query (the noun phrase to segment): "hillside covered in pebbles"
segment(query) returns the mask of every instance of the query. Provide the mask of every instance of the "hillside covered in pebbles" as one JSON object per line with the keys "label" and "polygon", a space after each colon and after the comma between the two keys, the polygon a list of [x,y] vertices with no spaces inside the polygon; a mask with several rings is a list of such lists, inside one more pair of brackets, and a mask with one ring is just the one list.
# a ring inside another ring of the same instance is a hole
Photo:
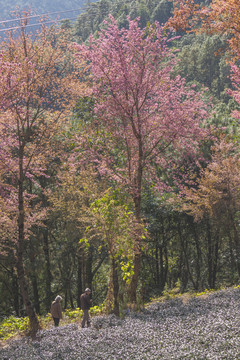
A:
{"label": "hillside covered in pebbles", "polygon": [[91,329],[81,329],[75,324],[65,326],[42,331],[38,335],[38,341],[32,341],[26,338],[12,341],[10,345],[0,350],[0,359],[5,360],[75,360],[79,359],[90,360],[121,360],[125,359],[140,360],[149,359],[153,360],[166,359],[240,359],[240,289],[231,289],[217,292],[206,297],[194,297],[185,302],[180,297],[163,303],[154,303],[140,313],[131,312],[121,320],[113,316],[102,316],[93,319]]}

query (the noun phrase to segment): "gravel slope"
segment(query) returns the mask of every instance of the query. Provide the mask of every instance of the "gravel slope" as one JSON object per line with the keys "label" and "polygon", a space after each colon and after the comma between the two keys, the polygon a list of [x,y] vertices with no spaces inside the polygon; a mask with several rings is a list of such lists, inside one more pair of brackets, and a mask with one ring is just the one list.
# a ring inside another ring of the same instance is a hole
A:
{"label": "gravel slope", "polygon": [[113,316],[93,318],[93,326],[89,329],[80,329],[74,324],[39,332],[39,340],[33,342],[28,339],[13,341],[9,347],[0,350],[0,360],[41,360],[45,359],[52,360],[100,360],[104,359],[119,360],[141,360],[148,359],[152,360],[165,359],[217,359],[240,359],[240,289],[220,291],[205,298],[192,298],[185,305],[180,298],[162,303],[155,303],[141,313],[130,313],[122,321]]}

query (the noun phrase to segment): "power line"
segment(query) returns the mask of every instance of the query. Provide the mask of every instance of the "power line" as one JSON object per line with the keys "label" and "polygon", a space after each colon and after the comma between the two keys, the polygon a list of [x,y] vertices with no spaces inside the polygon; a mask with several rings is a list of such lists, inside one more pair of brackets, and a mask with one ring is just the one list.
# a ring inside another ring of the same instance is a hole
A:
{"label": "power line", "polygon": [[80,8],[79,9],[75,9],[69,10],[61,11],[46,13],[35,15],[28,16],[19,18],[12,19],[0,21],[0,24],[11,22],[23,20],[32,18],[48,16],[49,15],[65,13],[70,12],[82,11],[84,9]]}
{"label": "power line", "polygon": [[35,24],[30,24],[21,26],[17,26],[3,29],[0,29],[0,32],[4,32],[14,30],[15,30],[25,27],[23,28],[30,27],[39,26],[43,24],[55,23],[56,22],[68,20],[74,20],[78,18],[76,17],[72,18],[70,18],[55,20],[51,20],[42,22]]}

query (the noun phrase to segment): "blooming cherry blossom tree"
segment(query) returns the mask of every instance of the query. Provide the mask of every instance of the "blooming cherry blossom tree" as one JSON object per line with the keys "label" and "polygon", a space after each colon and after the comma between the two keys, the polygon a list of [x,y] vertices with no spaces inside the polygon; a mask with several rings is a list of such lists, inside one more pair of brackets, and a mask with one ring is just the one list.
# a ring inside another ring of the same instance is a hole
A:
{"label": "blooming cherry blossom tree", "polygon": [[[204,134],[200,124],[207,115],[207,107],[194,90],[186,87],[185,80],[178,76],[174,76],[173,71],[176,62],[173,51],[169,49],[167,37],[159,24],[150,25],[141,30],[137,21],[129,21],[129,28],[119,29],[116,21],[111,15],[105,24],[105,28],[99,32],[97,38],[91,36],[86,44],[75,45],[78,52],[77,57],[79,61],[83,59],[89,63],[86,72],[92,87],[92,95],[95,102],[95,126],[92,131],[92,137],[94,131],[101,132],[103,140],[95,141],[89,152],[93,160],[98,166],[100,172],[126,186],[135,203],[135,213],[137,220],[141,223],[141,196],[144,179],[157,184],[157,170],[170,166],[171,154],[178,152],[193,153],[197,147],[197,142]],[[134,273],[131,286],[131,300],[136,302],[136,294],[138,278],[140,269],[141,249],[141,242],[140,237],[135,240],[135,256]]]}

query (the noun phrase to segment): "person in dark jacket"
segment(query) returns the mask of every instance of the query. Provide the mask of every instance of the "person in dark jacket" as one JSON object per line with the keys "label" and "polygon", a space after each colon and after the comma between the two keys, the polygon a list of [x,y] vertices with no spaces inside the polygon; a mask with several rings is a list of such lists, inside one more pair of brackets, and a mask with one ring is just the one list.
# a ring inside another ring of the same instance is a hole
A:
{"label": "person in dark jacket", "polygon": [[92,301],[90,298],[91,290],[88,288],[86,288],[84,293],[80,296],[81,308],[83,310],[83,314],[82,327],[83,329],[85,327],[85,323],[87,323],[87,327],[90,327],[90,319],[89,310],[91,306],[92,302]]}
{"label": "person in dark jacket", "polygon": [[57,328],[59,325],[60,319],[62,319],[62,310],[60,302],[61,302],[62,298],[62,297],[58,295],[52,303],[51,306],[51,314],[53,318],[54,322],[54,324]]}

